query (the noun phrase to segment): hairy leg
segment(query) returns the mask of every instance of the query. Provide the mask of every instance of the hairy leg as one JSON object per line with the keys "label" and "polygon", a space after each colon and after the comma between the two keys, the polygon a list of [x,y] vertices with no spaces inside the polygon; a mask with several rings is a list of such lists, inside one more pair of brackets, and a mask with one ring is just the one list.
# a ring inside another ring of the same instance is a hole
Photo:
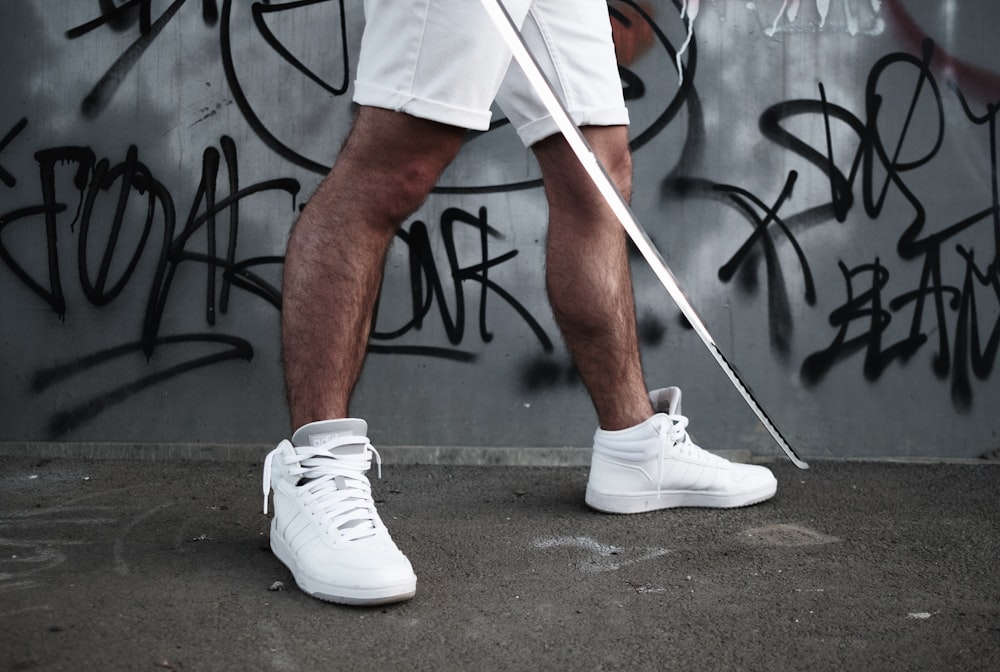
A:
{"label": "hairy leg", "polygon": [[293,228],[286,254],[283,285],[282,342],[285,378],[293,429],[317,420],[347,417],[351,393],[360,374],[370,333],[374,306],[381,285],[386,253],[400,224],[421,205],[443,171],[460,149],[465,130],[377,108],[363,107],[333,169],[309,201]]}
{"label": "hairy leg", "polygon": [[[592,399],[602,428],[609,430],[621,429],[640,423],[653,414],[641,368],[633,293],[625,232],[562,136],[554,135],[536,144],[533,148],[541,166],[549,208],[546,279],[551,305],[565,341]],[[583,133],[627,200],[631,194],[631,157],[628,149],[627,130],[623,127],[587,127]]]}

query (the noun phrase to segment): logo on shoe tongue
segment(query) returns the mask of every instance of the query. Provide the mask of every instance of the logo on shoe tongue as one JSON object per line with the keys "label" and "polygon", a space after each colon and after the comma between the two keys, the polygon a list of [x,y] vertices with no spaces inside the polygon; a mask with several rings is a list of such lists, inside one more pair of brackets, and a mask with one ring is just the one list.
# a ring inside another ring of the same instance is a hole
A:
{"label": "logo on shoe tongue", "polygon": [[313,434],[309,437],[311,447],[321,447],[327,443],[337,438],[354,435],[354,433],[350,431],[341,431],[339,432],[329,432]]}

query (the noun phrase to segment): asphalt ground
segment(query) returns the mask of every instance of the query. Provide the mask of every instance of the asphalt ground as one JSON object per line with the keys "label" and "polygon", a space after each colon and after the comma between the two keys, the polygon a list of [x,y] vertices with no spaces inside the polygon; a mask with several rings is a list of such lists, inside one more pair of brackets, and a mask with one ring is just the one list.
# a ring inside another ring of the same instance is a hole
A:
{"label": "asphalt ground", "polygon": [[766,503],[741,510],[678,510],[628,516],[591,513],[583,503],[586,467],[385,465],[375,486],[380,512],[418,573],[418,595],[410,602],[375,608],[342,607],[304,596],[267,546],[268,519],[261,512],[260,464],[247,461],[168,461],[16,457],[0,457],[0,670],[277,670],[686,670],[994,670],[1000,667],[1000,465],[817,461],[805,472],[784,461],[771,464],[779,480],[778,496]]}

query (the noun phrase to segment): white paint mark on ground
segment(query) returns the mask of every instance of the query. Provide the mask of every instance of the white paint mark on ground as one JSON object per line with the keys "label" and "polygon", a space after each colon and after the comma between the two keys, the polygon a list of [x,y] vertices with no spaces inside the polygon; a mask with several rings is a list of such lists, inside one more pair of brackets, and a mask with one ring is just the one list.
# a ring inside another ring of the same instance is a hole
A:
{"label": "white paint mark on ground", "polygon": [[589,554],[574,564],[580,571],[597,573],[617,570],[627,566],[657,558],[670,553],[670,549],[656,548],[627,548],[604,544],[585,536],[566,536],[562,537],[537,539],[533,544],[536,549],[543,550],[558,548],[569,548],[585,551]]}
{"label": "white paint mark on ground", "polygon": [[66,555],[53,546],[62,546],[79,545],[85,542],[66,542],[58,540],[20,540],[0,538],[0,593],[28,589],[39,585],[34,576],[60,565],[66,560]]}
{"label": "white paint mark on ground", "polygon": [[171,506],[173,502],[168,502],[154,507],[143,512],[129,522],[123,529],[120,535],[114,540],[113,547],[113,555],[114,571],[118,574],[123,576],[129,574],[130,570],[128,563],[124,559],[124,550],[125,540],[132,530],[146,520],[163,510]]}
{"label": "white paint mark on ground", "polygon": [[290,654],[288,647],[284,644],[290,640],[278,623],[269,620],[259,622],[258,627],[263,639],[262,651],[270,664],[270,668],[279,672],[295,672],[300,668]]}
{"label": "white paint mark on ground", "polygon": [[914,620],[927,620],[931,618],[935,614],[928,612],[912,612],[907,614],[907,619]]}
{"label": "white paint mark on ground", "polygon": [[841,541],[838,537],[827,535],[803,526],[794,524],[774,524],[745,530],[740,533],[740,538],[748,544],[785,547],[794,547],[837,543]]}
{"label": "white paint mark on ground", "polygon": [[47,605],[36,605],[18,609],[8,612],[0,613],[0,618],[7,618],[37,611],[51,611],[51,606]]}

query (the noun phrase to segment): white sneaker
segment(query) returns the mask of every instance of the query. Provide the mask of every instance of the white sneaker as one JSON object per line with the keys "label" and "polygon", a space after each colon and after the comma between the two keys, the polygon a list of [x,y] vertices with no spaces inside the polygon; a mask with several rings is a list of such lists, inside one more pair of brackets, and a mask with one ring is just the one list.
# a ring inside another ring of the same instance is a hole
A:
{"label": "white sneaker", "polygon": [[591,508],[608,513],[635,513],[675,507],[702,507],[725,508],[748,506],[771,498],[776,493],[777,481],[766,467],[734,463],[709,453],[693,443],[685,430],[689,420],[680,411],[681,390],[674,387],[653,391],[650,395],[656,414],[644,423],[631,428],[615,431],[597,429],[585,501]]}
{"label": "white sneaker", "polygon": [[269,492],[274,489],[274,516],[271,526],[270,542],[273,552],[291,571],[299,587],[305,592],[320,599],[344,604],[367,605],[407,600],[415,595],[416,578],[408,560],[395,544],[376,511],[369,480],[365,475],[374,453],[380,470],[380,457],[367,439],[367,425],[363,420],[345,419],[313,423],[297,431],[291,441],[282,441],[265,459],[263,481],[265,514]]}

